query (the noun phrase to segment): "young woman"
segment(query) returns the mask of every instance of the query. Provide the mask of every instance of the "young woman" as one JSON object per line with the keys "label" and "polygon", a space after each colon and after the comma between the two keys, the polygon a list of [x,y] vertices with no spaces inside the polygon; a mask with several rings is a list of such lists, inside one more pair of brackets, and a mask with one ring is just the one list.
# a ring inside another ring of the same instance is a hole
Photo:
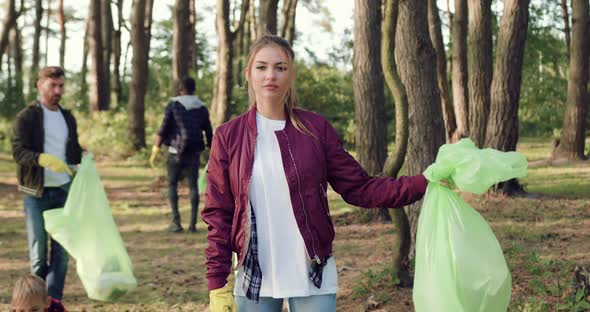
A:
{"label": "young woman", "polygon": [[[363,207],[401,207],[419,200],[424,194],[427,183],[422,175],[397,179],[369,176],[362,168],[344,149],[335,130],[323,116],[296,108],[294,54],[287,40],[276,36],[266,35],[257,40],[252,47],[245,70],[251,107],[249,111],[220,126],[214,135],[207,173],[207,187],[202,218],[208,224],[207,275],[212,312],[232,310],[245,311],[282,311],[283,299],[288,298],[290,311],[336,311],[337,271],[332,252],[334,229],[328,207],[326,192],[328,183],[350,204]],[[232,251],[238,256],[235,288],[226,282],[232,266]]]}

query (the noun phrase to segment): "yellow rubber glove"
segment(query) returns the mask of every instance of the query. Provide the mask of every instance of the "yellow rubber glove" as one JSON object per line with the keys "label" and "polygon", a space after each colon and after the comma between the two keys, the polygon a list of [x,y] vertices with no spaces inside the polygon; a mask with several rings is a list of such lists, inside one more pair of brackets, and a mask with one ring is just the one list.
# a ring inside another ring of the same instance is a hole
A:
{"label": "yellow rubber glove", "polygon": [[237,312],[237,306],[236,306],[233,294],[233,284],[229,283],[224,287],[210,291],[210,312]]}
{"label": "yellow rubber glove", "polygon": [[39,165],[52,171],[56,173],[61,173],[65,172],[72,176],[73,174],[71,170],[68,165],[58,158],[50,154],[45,153],[41,153],[38,160]]}
{"label": "yellow rubber glove", "polygon": [[159,153],[160,149],[159,147],[154,145],[152,148],[151,154],[149,159],[149,163],[152,168],[155,168],[155,162]]}

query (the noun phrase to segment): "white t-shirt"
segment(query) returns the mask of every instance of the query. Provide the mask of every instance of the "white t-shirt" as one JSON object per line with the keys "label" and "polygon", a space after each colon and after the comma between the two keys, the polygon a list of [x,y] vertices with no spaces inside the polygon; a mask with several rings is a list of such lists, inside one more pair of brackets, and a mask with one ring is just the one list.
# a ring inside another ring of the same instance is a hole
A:
{"label": "white t-shirt", "polygon": [[[257,113],[256,119],[258,131],[250,190],[250,199],[256,218],[256,223],[258,243],[258,254],[262,275],[260,297],[284,298],[328,294],[335,294],[338,290],[338,284],[335,260],[331,256],[323,270],[321,289],[314,286],[309,277],[311,262],[306,250],[304,241],[297,225],[293,210],[279,146],[275,131],[282,130],[285,126],[285,120],[272,120],[264,117]],[[246,296],[243,287],[243,266],[238,268],[234,292],[235,296]]]}
{"label": "white t-shirt", "polygon": [[[68,138],[68,128],[61,110],[54,111],[50,110],[42,104],[43,112],[44,138],[44,153],[50,154],[66,162],[66,145]],[[46,168],[44,170],[44,187],[57,187],[65,184],[69,182],[71,177],[66,173],[56,173]]]}

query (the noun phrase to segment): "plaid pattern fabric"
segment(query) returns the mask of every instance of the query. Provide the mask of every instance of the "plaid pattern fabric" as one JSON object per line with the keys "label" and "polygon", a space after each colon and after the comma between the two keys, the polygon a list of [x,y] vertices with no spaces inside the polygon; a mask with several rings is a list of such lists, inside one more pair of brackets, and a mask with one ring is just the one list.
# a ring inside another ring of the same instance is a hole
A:
{"label": "plaid pattern fabric", "polygon": [[258,259],[257,242],[256,220],[253,208],[250,204],[251,216],[251,237],[249,247],[244,262],[244,277],[242,287],[248,299],[257,303],[259,302],[259,298],[262,280],[262,273]]}
{"label": "plaid pattern fabric", "polygon": [[321,288],[322,281],[323,269],[326,264],[329,257],[329,256],[326,257],[316,258],[319,259],[321,263],[318,263],[317,259],[312,260],[311,267],[310,265],[309,277],[315,287],[320,288]]}
{"label": "plaid pattern fabric", "polygon": [[[250,204],[251,216],[251,237],[249,247],[244,262],[244,277],[242,287],[247,298],[251,301],[258,303],[261,288],[262,278],[262,273],[258,259],[257,242],[256,219],[253,208]],[[321,288],[322,281],[323,269],[327,262],[329,256],[312,260],[309,273],[309,277],[316,288]],[[319,259],[321,263],[317,263]]]}

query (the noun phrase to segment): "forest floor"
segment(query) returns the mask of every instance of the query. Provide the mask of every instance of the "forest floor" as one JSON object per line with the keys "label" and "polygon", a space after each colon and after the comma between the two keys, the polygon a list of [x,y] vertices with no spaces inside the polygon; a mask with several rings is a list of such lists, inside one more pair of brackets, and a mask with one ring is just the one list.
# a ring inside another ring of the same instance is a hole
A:
{"label": "forest floor", "polygon": [[[530,168],[528,176],[521,180],[528,192],[528,196],[515,198],[487,196],[463,196],[488,222],[499,240],[512,275],[512,297],[509,311],[557,311],[557,306],[568,307],[567,311],[574,306],[573,272],[575,265],[590,267],[590,161],[556,166],[543,165]],[[166,200],[165,168],[149,169],[145,163],[99,160],[97,166],[115,218],[133,264],[139,288],[114,303],[104,303],[88,299],[76,271],[75,261],[71,258],[66,282],[64,302],[69,311],[203,311],[207,309],[208,297],[205,274],[206,227],[202,221],[198,221],[198,234],[164,232],[171,215]],[[389,224],[362,224],[355,209],[343,202],[338,195],[331,191],[329,197],[336,230],[334,255],[339,271],[338,311],[413,311],[412,289],[392,286],[389,272],[395,228]],[[0,155],[0,309],[7,309],[15,279],[28,273],[28,252],[21,193],[16,191],[15,167],[9,155]],[[518,145],[518,150],[525,154],[529,161],[537,161],[550,155],[550,140],[529,139]],[[184,184],[181,188],[181,212],[185,225],[189,214],[188,190]]]}

